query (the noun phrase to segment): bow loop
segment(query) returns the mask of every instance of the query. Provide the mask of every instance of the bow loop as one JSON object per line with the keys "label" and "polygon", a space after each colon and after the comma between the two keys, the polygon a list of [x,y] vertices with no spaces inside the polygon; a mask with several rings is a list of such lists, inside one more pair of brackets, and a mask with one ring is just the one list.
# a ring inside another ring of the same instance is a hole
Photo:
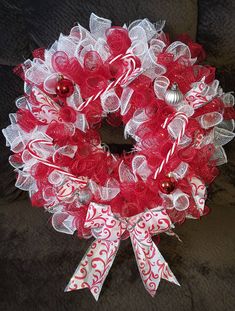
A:
{"label": "bow loop", "polygon": [[85,227],[91,229],[92,235],[97,239],[112,241],[114,241],[120,238],[122,234],[124,229],[123,227],[124,227],[119,220],[115,218],[113,214],[109,205],[104,205],[92,203],[89,206],[85,224]]}
{"label": "bow loop", "polygon": [[144,215],[143,216],[145,222],[151,234],[152,235],[163,232],[168,231],[172,226],[171,220],[170,219],[166,211],[163,209],[156,208],[156,209],[146,211]]}
{"label": "bow loop", "polygon": [[150,247],[152,244],[152,235],[160,234],[161,232],[165,232],[169,230],[172,226],[171,220],[167,214],[163,209],[160,209],[156,208],[158,209],[149,210],[145,211],[136,224],[133,229],[133,234],[135,235],[135,239],[147,247]]}

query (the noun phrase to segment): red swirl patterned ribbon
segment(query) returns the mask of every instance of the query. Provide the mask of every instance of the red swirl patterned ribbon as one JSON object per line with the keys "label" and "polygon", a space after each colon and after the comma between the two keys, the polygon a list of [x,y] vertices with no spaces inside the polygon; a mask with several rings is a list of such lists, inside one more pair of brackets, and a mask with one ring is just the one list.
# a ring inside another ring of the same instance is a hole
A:
{"label": "red swirl patterned ribbon", "polygon": [[112,265],[119,247],[121,238],[124,233],[129,235],[131,240],[137,263],[144,286],[151,296],[155,295],[157,289],[161,279],[162,278],[178,285],[179,284],[159,250],[152,240],[152,235],[158,234],[170,230],[172,226],[171,220],[165,211],[159,208],[148,210],[141,214],[128,218],[118,218],[113,214],[109,205],[104,205],[92,203],[89,206],[85,224],[85,228],[90,228],[92,233],[96,240],[92,243],[87,252],[81,261],[65,290],[70,291],[85,288],[89,288],[95,299],[98,300],[101,289],[104,282]]}

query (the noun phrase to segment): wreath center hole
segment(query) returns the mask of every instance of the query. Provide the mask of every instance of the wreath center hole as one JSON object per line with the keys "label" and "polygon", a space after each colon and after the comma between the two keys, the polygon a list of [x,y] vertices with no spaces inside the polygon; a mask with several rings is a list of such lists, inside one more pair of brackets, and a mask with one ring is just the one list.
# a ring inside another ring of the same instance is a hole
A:
{"label": "wreath center hole", "polygon": [[125,140],[124,133],[124,127],[122,123],[120,126],[113,126],[109,124],[104,120],[101,126],[99,131],[101,138],[102,143],[106,144],[108,146],[111,153],[120,155],[124,153],[128,153],[132,151],[134,147],[135,141],[135,140],[129,137]]}

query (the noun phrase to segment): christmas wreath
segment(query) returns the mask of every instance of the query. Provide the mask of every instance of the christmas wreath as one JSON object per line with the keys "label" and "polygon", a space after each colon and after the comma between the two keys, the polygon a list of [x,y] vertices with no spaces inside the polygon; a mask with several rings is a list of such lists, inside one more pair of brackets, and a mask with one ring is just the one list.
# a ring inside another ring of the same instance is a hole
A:
{"label": "christmas wreath", "polygon": [[[194,42],[186,35],[181,35],[176,42],[171,43],[168,35],[163,32],[164,20],[153,24],[147,19],[137,20],[123,27],[111,26],[111,21],[92,14],[90,18],[90,32],[80,25],[74,26],[68,36],[62,35],[49,49],[36,49],[33,60],[27,60],[15,70],[24,80],[24,96],[16,100],[17,112],[10,114],[11,125],[2,131],[13,153],[9,159],[17,174],[16,187],[28,191],[33,205],[42,206],[52,214],[52,225],[58,231],[69,234],[76,232],[80,238],[95,238],[67,286],[67,291],[88,287],[97,300],[104,281],[111,267],[121,240],[130,237],[140,274],[146,290],[154,296],[161,278],[179,284],[151,237],[163,233],[177,236],[173,231],[174,224],[181,224],[188,218],[198,219],[210,210],[205,206],[206,188],[218,174],[217,166],[227,161],[223,146],[233,138],[234,120],[234,99],[231,93],[224,93],[215,77],[214,67],[198,65],[206,57],[202,46]],[[114,129],[124,125],[124,138],[131,137],[134,141],[132,150],[118,155],[111,152],[108,146],[101,141],[99,130],[104,119]]]}

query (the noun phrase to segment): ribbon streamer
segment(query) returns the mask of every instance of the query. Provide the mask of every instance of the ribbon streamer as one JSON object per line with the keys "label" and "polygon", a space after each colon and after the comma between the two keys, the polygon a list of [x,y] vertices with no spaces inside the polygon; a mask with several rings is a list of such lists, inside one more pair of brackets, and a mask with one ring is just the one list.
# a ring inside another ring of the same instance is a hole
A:
{"label": "ribbon streamer", "polygon": [[89,248],[87,252],[81,261],[65,290],[66,291],[71,291],[85,288],[89,288],[95,299],[98,300],[103,284],[108,274],[117,253],[122,235],[129,235],[130,237],[139,270],[144,286],[151,296],[155,295],[157,289],[161,279],[162,278],[178,285],[179,284],[159,250],[152,240],[153,235],[171,230],[172,224],[170,218],[164,210],[157,208],[151,210],[147,210],[143,213],[127,218],[118,218],[113,214],[109,205],[105,205],[97,204],[92,202],[89,206],[85,223],[85,227],[91,229],[91,232],[95,239]]}

